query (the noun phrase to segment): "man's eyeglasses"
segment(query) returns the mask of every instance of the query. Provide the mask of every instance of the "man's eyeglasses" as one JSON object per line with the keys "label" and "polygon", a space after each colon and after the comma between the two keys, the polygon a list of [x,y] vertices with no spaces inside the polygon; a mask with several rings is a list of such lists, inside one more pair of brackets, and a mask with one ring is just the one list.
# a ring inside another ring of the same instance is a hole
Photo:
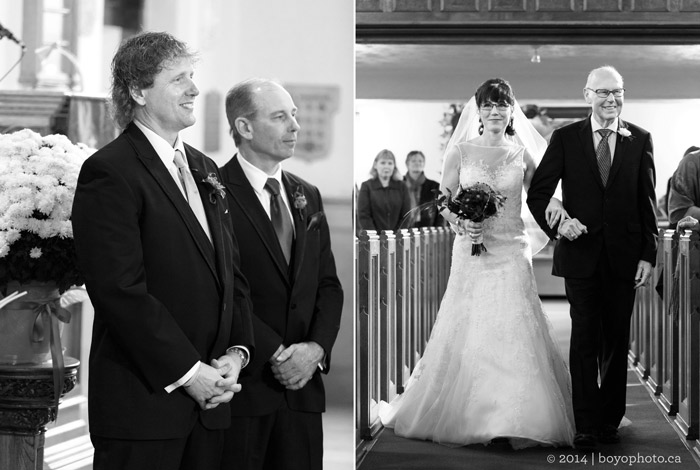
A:
{"label": "man's eyeglasses", "polygon": [[600,98],[607,98],[611,94],[617,98],[624,96],[625,89],[623,88],[615,89],[611,90],[605,89],[597,89],[585,88],[588,90],[592,91]]}
{"label": "man's eyeglasses", "polygon": [[510,107],[511,106],[507,103],[503,102],[496,103],[490,102],[486,102],[482,104],[481,104],[479,109],[484,112],[489,111],[489,112],[495,107],[499,112],[503,112],[507,111]]}

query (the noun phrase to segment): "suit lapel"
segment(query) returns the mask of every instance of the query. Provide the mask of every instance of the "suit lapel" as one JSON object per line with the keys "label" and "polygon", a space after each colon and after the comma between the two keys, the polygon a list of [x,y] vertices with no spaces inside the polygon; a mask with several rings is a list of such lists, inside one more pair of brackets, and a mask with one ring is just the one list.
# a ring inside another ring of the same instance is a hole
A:
{"label": "suit lapel", "polygon": [[592,129],[590,120],[590,116],[583,121],[579,130],[579,138],[580,138],[585,158],[588,162],[595,180],[602,192],[605,189],[603,185],[598,166],[597,158],[593,144],[593,140]]}
{"label": "suit lapel", "polygon": [[287,194],[294,223],[295,231],[295,240],[292,260],[294,269],[293,276],[293,280],[298,278],[299,272],[303,262],[303,256],[305,252],[306,236],[306,220],[307,208],[299,209],[294,207],[295,203],[296,193],[303,194],[303,186],[290,174],[283,172],[282,178]]}
{"label": "suit lapel", "polygon": [[[212,199],[210,195],[214,189],[211,185],[204,183],[204,179],[209,175],[205,166],[204,159],[197,155],[186,143],[185,148],[188,155],[188,162],[201,197],[207,219],[212,240],[208,245],[213,247],[214,262],[218,273],[219,287],[222,299],[228,299],[232,296],[231,292],[234,288],[233,279],[229,279],[229,275],[232,271],[231,264],[233,246],[229,238],[230,233],[225,230],[225,217],[230,217],[228,206],[222,201],[222,197],[214,192]],[[231,330],[232,317],[224,308],[224,314],[220,315],[218,332],[213,351],[222,350],[230,346],[228,338]]]}
{"label": "suit lapel", "polygon": [[272,258],[279,272],[288,284],[288,266],[271,222],[237,160],[237,154],[222,170],[223,175],[227,188],[232,194],[232,198],[251,223]]}
{"label": "suit lapel", "polygon": [[[213,257],[207,261],[214,264],[216,270],[219,274],[219,279],[224,289],[228,284],[225,278],[225,274],[227,270],[224,264],[229,261],[224,244],[225,237],[223,229],[222,212],[222,208],[219,195],[214,195],[213,202],[210,199],[210,193],[214,188],[203,182],[208,174],[204,164],[203,159],[195,156],[191,148],[185,143],[186,152],[191,171],[199,192],[209,227],[211,238],[211,243],[202,229],[205,238],[198,237],[199,241],[209,247],[208,253]],[[201,224],[197,224],[201,229]]]}
{"label": "suit lapel", "polygon": [[[623,163],[624,158],[626,149],[629,139],[622,138],[622,136],[617,132],[616,137],[617,141],[611,169],[608,180],[608,186],[612,183],[615,177]],[[618,129],[627,127],[625,123],[620,119],[618,123]]]}
{"label": "suit lapel", "polygon": [[125,132],[137,154],[137,158],[141,161],[171,202],[182,219],[193,238],[195,244],[205,259],[214,276],[218,279],[216,268],[214,262],[215,258],[213,248],[200,224],[173,178],[145,136],[134,124],[130,124]]}

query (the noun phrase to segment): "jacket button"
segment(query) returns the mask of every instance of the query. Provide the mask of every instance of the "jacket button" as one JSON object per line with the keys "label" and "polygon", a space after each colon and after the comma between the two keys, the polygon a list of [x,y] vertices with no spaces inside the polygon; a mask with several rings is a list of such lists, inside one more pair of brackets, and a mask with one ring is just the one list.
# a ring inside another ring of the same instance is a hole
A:
{"label": "jacket button", "polygon": [[291,306],[292,309],[296,309],[297,305],[296,303],[292,303]]}

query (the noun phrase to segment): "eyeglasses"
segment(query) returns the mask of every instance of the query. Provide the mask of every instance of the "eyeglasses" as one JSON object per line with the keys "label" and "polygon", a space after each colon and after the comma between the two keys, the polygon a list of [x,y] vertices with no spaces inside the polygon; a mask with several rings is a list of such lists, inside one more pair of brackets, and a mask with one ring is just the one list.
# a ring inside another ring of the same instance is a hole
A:
{"label": "eyeglasses", "polygon": [[499,112],[503,112],[507,111],[510,107],[510,105],[504,102],[495,103],[491,102],[487,102],[480,105],[479,109],[484,112],[488,111],[489,112],[495,107]]}
{"label": "eyeglasses", "polygon": [[625,89],[623,88],[615,89],[611,90],[605,89],[596,89],[594,90],[590,88],[585,89],[592,91],[600,98],[607,98],[611,94],[617,98],[624,96]]}

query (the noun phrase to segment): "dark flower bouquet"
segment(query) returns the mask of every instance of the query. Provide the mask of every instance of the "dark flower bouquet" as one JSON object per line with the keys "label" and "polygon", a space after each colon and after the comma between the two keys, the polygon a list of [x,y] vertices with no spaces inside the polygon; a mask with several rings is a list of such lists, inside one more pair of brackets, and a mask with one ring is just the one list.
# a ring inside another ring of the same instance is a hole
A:
{"label": "dark flower bouquet", "polygon": [[[446,208],[455,214],[459,219],[468,220],[479,223],[490,217],[495,216],[503,206],[507,198],[492,188],[487,184],[478,182],[465,188],[460,185],[456,195],[453,196],[449,190],[447,195],[442,194],[438,197],[437,202],[439,208]],[[479,256],[482,252],[488,252],[483,242],[481,235],[478,239],[472,241],[472,256]]]}

